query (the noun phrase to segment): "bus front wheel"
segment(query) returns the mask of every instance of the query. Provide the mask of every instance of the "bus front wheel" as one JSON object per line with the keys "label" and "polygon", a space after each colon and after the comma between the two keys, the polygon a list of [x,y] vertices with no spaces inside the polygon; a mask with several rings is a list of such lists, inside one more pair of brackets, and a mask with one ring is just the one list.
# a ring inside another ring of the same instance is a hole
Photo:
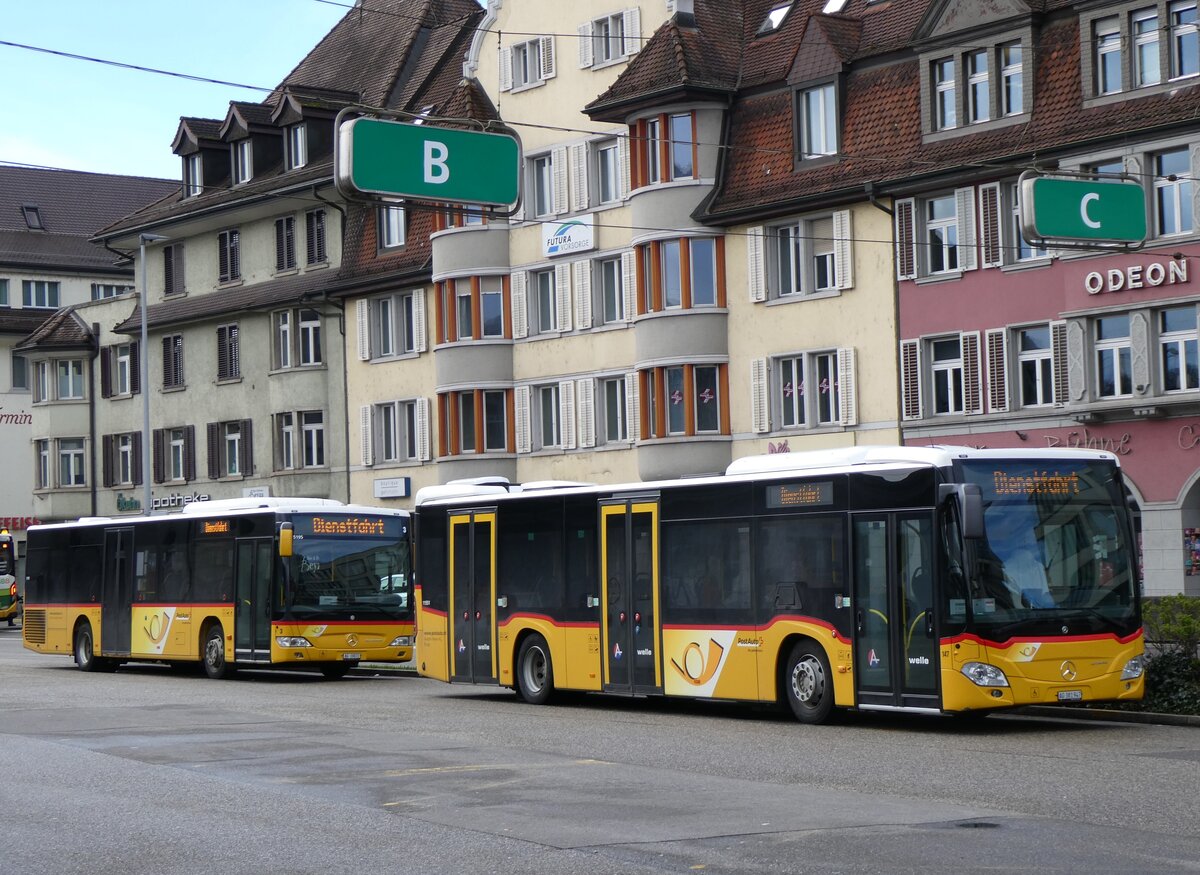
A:
{"label": "bus front wheel", "polygon": [[203,664],[206,675],[213,679],[223,679],[231,677],[234,672],[234,668],[228,660],[225,645],[225,640],[222,627],[218,624],[211,627],[206,637],[203,654]]}
{"label": "bus front wheel", "polygon": [[517,660],[517,690],[522,699],[531,704],[539,705],[547,702],[553,690],[553,674],[550,653],[547,643],[541,635],[533,634],[524,640],[519,650]]}
{"label": "bus front wheel", "polygon": [[829,718],[834,704],[830,669],[823,650],[812,642],[799,642],[792,650],[784,680],[788,702],[797,720],[807,724],[818,724],[826,722]]}

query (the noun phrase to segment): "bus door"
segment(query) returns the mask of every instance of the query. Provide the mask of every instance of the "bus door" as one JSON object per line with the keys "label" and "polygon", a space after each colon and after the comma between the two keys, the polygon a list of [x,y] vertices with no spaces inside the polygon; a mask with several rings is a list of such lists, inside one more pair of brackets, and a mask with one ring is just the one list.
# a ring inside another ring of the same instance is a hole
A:
{"label": "bus door", "polygon": [[134,565],[134,535],[132,527],[105,529],[105,545],[101,608],[101,628],[97,650],[109,654],[129,654],[131,649],[131,636]]}
{"label": "bus door", "polygon": [[271,585],[274,575],[275,545],[273,538],[245,538],[236,540],[235,595],[236,601],[234,639],[234,659],[238,662],[269,662],[271,657]]}
{"label": "bus door", "polygon": [[631,695],[661,692],[662,684],[660,657],[661,625],[659,616],[658,509],[657,497],[647,499],[638,498],[603,504],[600,509],[602,601],[605,607],[602,617],[603,690]]}
{"label": "bus door", "polygon": [[481,512],[451,513],[449,540],[450,619],[448,640],[451,648],[452,680],[476,683],[498,683],[496,651],[497,639],[494,611],[496,579],[495,568],[495,540],[496,514],[495,509]]}
{"label": "bus door", "polygon": [[862,708],[895,708],[940,710],[938,658],[934,605],[933,517],[928,512],[857,515],[853,517],[853,553],[854,665],[857,705]]}

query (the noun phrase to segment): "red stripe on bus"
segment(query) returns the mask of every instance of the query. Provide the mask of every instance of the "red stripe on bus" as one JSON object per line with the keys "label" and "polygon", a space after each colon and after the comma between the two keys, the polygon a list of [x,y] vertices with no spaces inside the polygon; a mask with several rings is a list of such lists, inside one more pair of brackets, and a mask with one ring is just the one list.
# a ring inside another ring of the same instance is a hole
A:
{"label": "red stripe on bus", "polygon": [[971,642],[988,647],[1004,649],[1020,643],[1046,643],[1097,641],[1111,639],[1121,644],[1131,643],[1142,636],[1142,632],[1139,630],[1127,636],[1121,638],[1114,633],[1095,633],[1086,635],[1046,636],[1014,636],[1003,642],[992,641],[970,633],[964,633],[954,637],[940,640],[943,646],[963,642]]}
{"label": "red stripe on bus", "polygon": [[423,613],[438,617],[445,618],[447,617],[447,611],[427,607],[421,607],[419,610]]}
{"label": "red stripe on bus", "polygon": [[497,625],[504,627],[519,619],[528,620],[540,620],[548,623],[558,628],[599,628],[599,621],[558,621],[546,615],[522,612],[513,614]]}

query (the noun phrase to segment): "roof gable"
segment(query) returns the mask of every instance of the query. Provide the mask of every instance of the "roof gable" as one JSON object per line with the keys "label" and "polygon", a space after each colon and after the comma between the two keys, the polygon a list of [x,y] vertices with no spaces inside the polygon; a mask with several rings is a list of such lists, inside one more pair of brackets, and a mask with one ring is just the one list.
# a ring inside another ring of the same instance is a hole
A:
{"label": "roof gable", "polygon": [[974,31],[1028,17],[1032,14],[1031,5],[1021,0],[940,0],[929,7],[914,36],[916,42],[934,41],[966,31]]}
{"label": "roof gable", "polygon": [[822,15],[816,15],[811,18],[802,38],[788,78],[791,85],[828,77],[841,72],[846,64],[856,54],[861,34],[861,24],[855,20]]}

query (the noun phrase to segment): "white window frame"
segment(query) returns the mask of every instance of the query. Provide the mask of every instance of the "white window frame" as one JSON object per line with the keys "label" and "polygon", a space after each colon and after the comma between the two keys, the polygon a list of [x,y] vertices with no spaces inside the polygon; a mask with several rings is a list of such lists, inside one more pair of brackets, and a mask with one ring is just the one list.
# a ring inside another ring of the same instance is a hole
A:
{"label": "white window frame", "polygon": [[803,161],[837,154],[839,145],[838,105],[836,83],[829,82],[801,90],[799,95],[801,132],[799,161]]}
{"label": "white window frame", "polygon": [[1157,6],[1134,11],[1130,17],[1130,28],[1134,43],[1132,54],[1133,69],[1132,82],[1135,88],[1156,85],[1162,83],[1161,54],[1161,43],[1158,24],[1159,19]]}
{"label": "white window frame", "polygon": [[133,485],[134,460],[133,433],[124,433],[116,436],[116,480],[118,485]]}
{"label": "white window frame", "polygon": [[23,280],[23,306],[27,308],[35,308],[56,309],[61,306],[61,285],[59,281],[37,280]]}
{"label": "white window frame", "polygon": [[556,275],[554,268],[532,271],[530,277],[533,289],[532,304],[534,319],[531,326],[536,334],[556,333],[558,324]]}
{"label": "white window frame", "polygon": [[[1018,367],[1017,377],[1020,395],[1020,407],[1025,408],[1049,407],[1054,405],[1055,373],[1053,330],[1048,324],[1015,329]],[[1045,346],[1026,346],[1026,338],[1034,331],[1045,332]],[[1031,399],[1026,393],[1027,384],[1026,377],[1027,372],[1031,373],[1034,397]]]}
{"label": "white window frame", "polygon": [[79,359],[64,359],[55,361],[55,378],[56,400],[85,400],[85,390],[83,360]]}
{"label": "white window frame", "polygon": [[[1193,392],[1200,388],[1200,379],[1189,379],[1188,362],[1196,363],[1200,349],[1200,333],[1197,328],[1196,310],[1194,304],[1178,307],[1168,307],[1158,311],[1159,347],[1158,363],[1160,372],[1162,392],[1168,394]],[[1176,311],[1190,313],[1190,326],[1183,329],[1168,330],[1166,326],[1167,313]],[[1168,389],[1168,373],[1167,362],[1168,354],[1173,350],[1177,363],[1176,386]]]}
{"label": "white window frame", "polygon": [[132,393],[133,379],[133,343],[116,345],[114,355],[114,375],[115,380],[114,395],[128,395]]}
{"label": "white window frame", "polygon": [[185,480],[186,469],[186,433],[184,428],[173,428],[168,430],[169,458],[169,480],[176,482]]}
{"label": "white window frame", "polygon": [[307,148],[307,129],[304,121],[286,127],[286,150],[287,170],[293,170],[300,169],[308,163]]}
{"label": "white window frame", "polygon": [[[931,338],[929,342],[930,371],[931,379],[931,407],[933,416],[961,415],[965,413],[965,370],[961,336],[956,335],[951,337]],[[939,358],[939,345],[955,343],[958,349],[956,357],[943,356]],[[939,398],[939,392],[944,395],[944,403]]]}
{"label": "white window frame", "polygon": [[[923,229],[925,242],[924,253],[927,275],[932,276],[958,273],[961,269],[959,229],[959,220],[956,199],[953,193],[926,199],[921,202],[923,210]],[[953,215],[934,218],[935,204],[947,202],[953,209]],[[939,251],[941,256],[941,267],[935,270],[934,250]],[[935,235],[942,235],[939,240],[935,240]]]}
{"label": "white window frame", "polygon": [[298,349],[297,362],[300,367],[320,366],[324,364],[322,340],[322,321],[320,313],[316,310],[311,308],[300,308],[297,313],[297,339]]}
{"label": "white window frame", "polygon": [[52,487],[51,450],[51,439],[38,439],[35,443],[36,469],[35,473],[37,489],[48,489]]}
{"label": "white window frame", "polygon": [[530,159],[532,196],[530,200],[533,215],[540,218],[554,215],[556,198],[554,157],[553,152],[535,156]]}
{"label": "white window frame", "polygon": [[596,273],[596,287],[598,291],[598,308],[601,315],[601,323],[607,325],[622,323],[626,321],[623,259],[620,255],[598,259],[594,262]]}
{"label": "white window frame", "polygon": [[406,245],[405,206],[396,204],[390,204],[379,208],[378,215],[379,237],[379,249],[393,249],[402,247]]}
{"label": "white window frame", "polygon": [[85,460],[85,438],[60,438],[57,442],[58,472],[58,486],[62,488],[83,487],[87,485],[87,476]]}
{"label": "white window frame", "polygon": [[277,369],[287,369],[293,366],[294,331],[293,326],[293,310],[284,310],[274,313],[275,365]]}
{"label": "white window frame", "polygon": [[1024,51],[1020,40],[1012,40],[999,45],[1001,114],[1006,118],[1024,113],[1023,61]]}
{"label": "white window frame", "polygon": [[935,131],[951,130],[957,126],[957,116],[956,59],[952,57],[938,58],[932,62],[932,74],[934,101],[933,111]]}
{"label": "white window frame", "polygon": [[620,143],[616,138],[599,142],[594,146],[593,151],[596,173],[596,202],[598,206],[619,203],[622,199],[622,176]]}
{"label": "white window frame", "polygon": [[249,137],[236,141],[231,145],[233,156],[233,182],[234,186],[245,184],[253,178],[253,146],[252,141]]}
{"label": "white window frame", "polygon": [[[1194,228],[1193,203],[1193,192],[1194,184],[1190,159],[1190,149],[1185,146],[1178,149],[1165,150],[1152,155],[1154,171],[1154,230],[1157,237],[1177,236],[1191,234]],[[1169,171],[1164,163],[1166,159],[1181,156],[1186,166],[1178,171]],[[1164,218],[1168,215],[1174,230],[1166,230]]]}
{"label": "white window frame", "polygon": [[222,476],[236,477],[242,474],[241,468],[242,430],[240,421],[223,422],[221,429],[222,451]]}
{"label": "white window frame", "polygon": [[[1200,75],[1200,32],[1197,25],[1197,0],[1178,0],[1168,5],[1168,18],[1170,29],[1170,60],[1171,80],[1190,78]],[[1194,68],[1185,72],[1181,66],[1185,53]]]}
{"label": "white window frame", "polygon": [[[1107,317],[1099,317],[1095,320],[1093,329],[1095,380],[1096,399],[1112,399],[1133,397],[1132,321],[1128,313]],[[1101,339],[1100,334],[1101,325],[1104,319],[1125,318],[1128,328],[1124,335]],[[1102,373],[1106,362],[1112,369],[1115,392],[1108,394],[1103,394]]]}
{"label": "white window frame", "polygon": [[[1093,38],[1095,73],[1094,89],[1097,97],[1119,93],[1123,90],[1122,81],[1122,71],[1123,65],[1120,20],[1118,16],[1111,16],[1094,21],[1092,30]],[[1113,60],[1115,54],[1115,82],[1111,81],[1109,73],[1113,73],[1113,67],[1108,66],[1108,62]]]}
{"label": "white window frame", "polygon": [[[499,276],[486,276],[479,277],[480,319],[480,337],[487,339],[503,339],[505,335],[505,319],[503,289],[503,278]],[[493,312],[499,316],[499,324],[498,329],[490,328],[488,319],[489,303]]]}
{"label": "white window frame", "polygon": [[989,52],[984,48],[966,53],[965,62],[967,77],[966,97],[967,101],[966,112],[968,124],[976,124],[990,121],[992,116],[991,109],[990,66]]}
{"label": "white window frame", "polygon": [[288,411],[275,414],[276,470],[294,470],[296,466],[295,421],[295,413]]}
{"label": "white window frame", "polygon": [[186,156],[182,158],[184,198],[199,196],[203,190],[203,167],[200,152]]}
{"label": "white window frame", "polygon": [[592,20],[592,45],[593,61],[592,66],[596,67],[618,62],[625,59],[625,37],[624,14],[619,13]]}
{"label": "white window frame", "polygon": [[560,384],[554,383],[535,387],[535,395],[538,407],[538,416],[537,442],[541,449],[557,449],[563,447],[563,424],[561,420]]}
{"label": "white window frame", "polygon": [[628,414],[627,378],[623,376],[602,378],[603,419],[604,423],[603,443],[623,443],[629,441]]}
{"label": "white window frame", "polygon": [[1043,260],[1050,256],[1049,250],[1043,247],[1033,245],[1026,241],[1022,232],[1019,203],[1019,183],[1012,183],[1009,188],[1010,213],[1009,234],[1012,241],[1010,262],[1023,262]]}

